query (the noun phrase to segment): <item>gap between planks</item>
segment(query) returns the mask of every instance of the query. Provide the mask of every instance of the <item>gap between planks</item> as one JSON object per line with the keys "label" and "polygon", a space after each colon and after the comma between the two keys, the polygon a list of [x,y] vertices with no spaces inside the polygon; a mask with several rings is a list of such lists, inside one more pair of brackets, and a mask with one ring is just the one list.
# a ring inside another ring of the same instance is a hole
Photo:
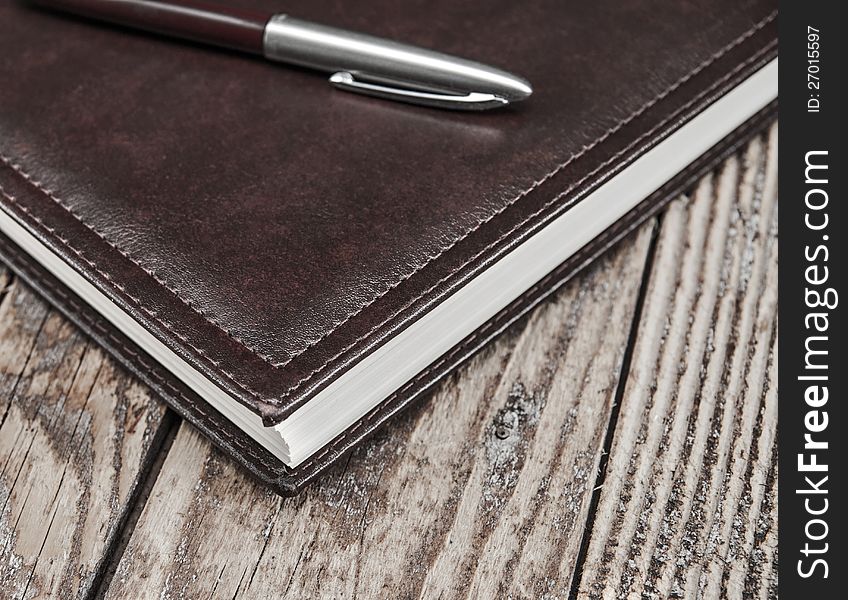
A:
{"label": "gap between planks", "polygon": [[776,592],[776,508],[774,462],[776,456],[777,228],[777,130],[776,125],[698,186],[691,204],[674,203],[666,213],[636,344],[601,495],[576,596],[583,598],[654,598],[773,597]]}
{"label": "gap between planks", "polygon": [[69,598],[90,596],[96,588],[104,566],[146,471],[149,456],[156,452],[163,408],[143,387],[118,368],[69,323],[2,268],[3,293],[0,302],[0,401],[3,407],[0,428],[0,596],[4,598],[60,597]]}

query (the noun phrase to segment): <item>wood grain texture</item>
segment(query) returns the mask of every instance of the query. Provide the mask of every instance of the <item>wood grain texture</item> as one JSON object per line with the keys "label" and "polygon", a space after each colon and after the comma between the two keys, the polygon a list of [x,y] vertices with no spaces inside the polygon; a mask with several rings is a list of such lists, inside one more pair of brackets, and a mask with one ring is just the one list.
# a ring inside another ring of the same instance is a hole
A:
{"label": "wood grain texture", "polygon": [[665,598],[772,597],[776,595],[776,448],[777,249],[776,126],[764,137],[753,141],[744,153],[727,161],[722,168],[699,184],[691,202],[675,202],[664,215],[620,412],[579,587],[581,598]]}
{"label": "wood grain texture", "polygon": [[0,598],[79,598],[92,592],[109,548],[115,540],[145,464],[149,463],[151,445],[162,423],[164,408],[141,386],[119,370],[75,328],[3,269],[0,275],[0,417]]}
{"label": "wood grain texture", "polygon": [[349,462],[294,499],[283,500],[257,487],[189,426],[181,427],[112,581],[107,598],[203,598],[333,597],[337,598],[480,597],[563,597],[568,594],[639,290],[654,225],[649,224],[533,313],[529,321],[506,335],[452,378],[425,404],[397,420],[353,455]]}

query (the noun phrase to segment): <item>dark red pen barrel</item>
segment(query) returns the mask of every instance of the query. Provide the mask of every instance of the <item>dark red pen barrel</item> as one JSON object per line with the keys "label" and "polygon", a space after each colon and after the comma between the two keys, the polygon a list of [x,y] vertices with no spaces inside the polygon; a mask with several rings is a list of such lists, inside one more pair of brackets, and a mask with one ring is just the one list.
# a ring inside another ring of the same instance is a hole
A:
{"label": "dark red pen barrel", "polygon": [[222,4],[188,0],[161,1],[149,0],[32,0],[37,4],[47,7],[143,30],[262,55],[264,27],[273,13],[247,10]]}

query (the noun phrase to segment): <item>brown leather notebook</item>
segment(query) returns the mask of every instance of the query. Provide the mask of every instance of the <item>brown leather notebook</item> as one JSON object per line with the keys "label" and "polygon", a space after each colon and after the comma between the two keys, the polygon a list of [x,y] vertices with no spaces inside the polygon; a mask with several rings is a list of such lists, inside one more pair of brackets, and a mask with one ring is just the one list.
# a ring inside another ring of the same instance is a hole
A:
{"label": "brown leather notebook", "polygon": [[312,72],[8,2],[0,4],[0,248],[4,260],[249,471],[285,495],[295,491],[439,380],[768,121],[776,110],[776,9],[771,1],[506,2],[502,0],[342,3],[319,0],[290,6],[276,0],[245,0],[240,4],[387,37],[504,67],[528,78],[536,90],[530,99],[502,110],[471,114],[415,107],[340,92]]}

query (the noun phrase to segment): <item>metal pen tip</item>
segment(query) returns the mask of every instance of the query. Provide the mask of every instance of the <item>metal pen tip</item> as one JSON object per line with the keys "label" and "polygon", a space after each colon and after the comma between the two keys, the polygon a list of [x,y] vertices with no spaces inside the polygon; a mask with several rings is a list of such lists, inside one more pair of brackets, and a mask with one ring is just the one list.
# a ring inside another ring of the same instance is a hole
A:
{"label": "metal pen tip", "polygon": [[520,78],[516,78],[514,83],[513,90],[515,97],[509,99],[513,102],[524,100],[533,94],[533,89],[531,85],[527,80]]}

